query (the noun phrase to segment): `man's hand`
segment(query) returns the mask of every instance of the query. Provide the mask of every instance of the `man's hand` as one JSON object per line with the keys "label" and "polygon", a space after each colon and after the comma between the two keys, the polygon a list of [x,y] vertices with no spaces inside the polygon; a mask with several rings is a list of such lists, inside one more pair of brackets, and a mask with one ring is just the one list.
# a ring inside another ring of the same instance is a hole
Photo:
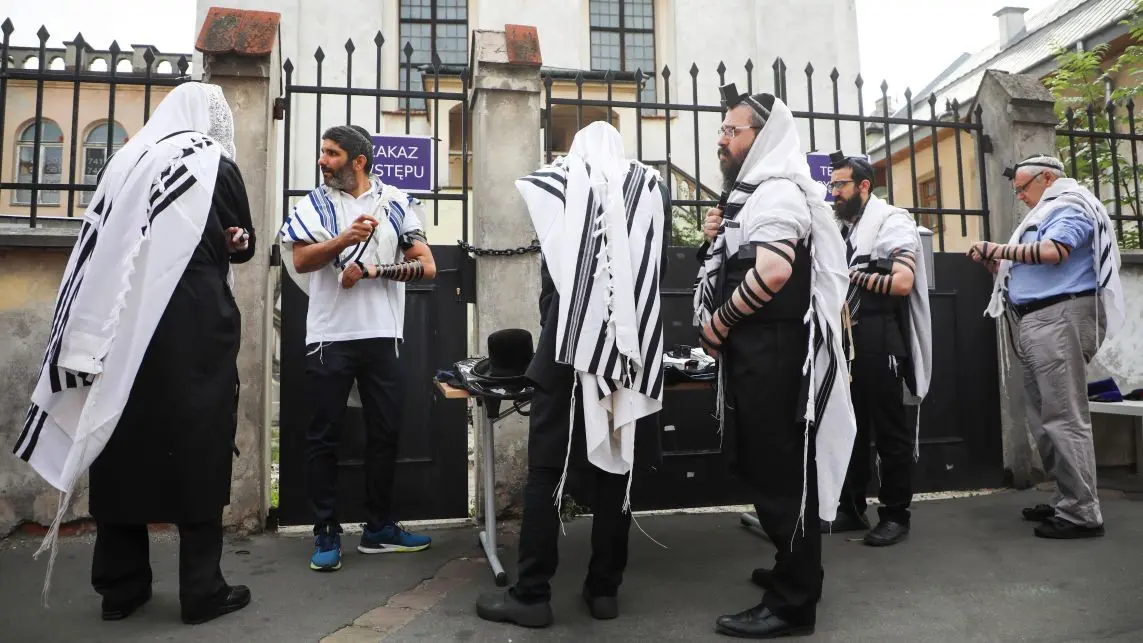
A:
{"label": "man's hand", "polygon": [[358,263],[354,262],[348,264],[342,273],[341,280],[341,286],[347,289],[351,288],[360,280],[364,277],[364,273]]}
{"label": "man's hand", "polygon": [[249,248],[249,233],[244,229],[237,227],[231,227],[226,229],[228,250],[231,253],[240,252]]}
{"label": "man's hand", "polygon": [[366,241],[370,236],[375,228],[379,225],[379,221],[372,216],[367,214],[358,216],[356,220],[347,228],[337,236],[340,241],[340,245],[344,248]]}
{"label": "man's hand", "polygon": [[986,264],[994,261],[999,245],[986,241],[979,241],[972,244],[967,253],[970,259],[978,263]]}
{"label": "man's hand", "polygon": [[991,261],[985,262],[985,266],[992,275],[996,275],[998,272],[1000,264],[999,261]]}
{"label": "man's hand", "polygon": [[701,330],[700,339],[700,343],[704,351],[710,356],[716,360],[720,359],[721,342],[715,334],[712,327],[713,321],[705,323]]}
{"label": "man's hand", "polygon": [[723,218],[723,213],[721,209],[717,208],[710,208],[707,212],[705,221],[703,227],[703,234],[708,242],[712,242],[719,232]]}

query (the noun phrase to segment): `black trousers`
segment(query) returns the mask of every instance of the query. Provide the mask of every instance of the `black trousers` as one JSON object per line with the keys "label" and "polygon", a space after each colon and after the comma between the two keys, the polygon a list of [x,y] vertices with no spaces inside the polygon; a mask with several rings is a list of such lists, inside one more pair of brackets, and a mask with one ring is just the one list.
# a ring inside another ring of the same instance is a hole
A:
{"label": "black trousers", "polygon": [[857,429],[853,450],[838,510],[856,516],[864,515],[867,508],[866,495],[871,475],[871,437],[875,440],[877,453],[880,459],[879,518],[909,525],[912,494],[912,479],[914,436],[913,426],[909,422],[902,395],[904,363],[894,367],[888,354],[875,352],[856,352],[853,366],[851,389]]}
{"label": "black trousers", "polygon": [[[784,620],[800,624],[815,623],[816,603],[822,588],[821,534],[817,524],[818,506],[816,465],[815,430],[800,419],[804,413],[807,388],[801,370],[809,333],[799,321],[736,327],[731,336],[727,358],[729,400],[734,424],[736,470],[753,488],[756,494],[755,506],[761,527],[776,548],[772,588],[766,591],[761,602]],[[799,520],[804,485],[806,493],[804,520]]]}
{"label": "black trousers", "polygon": [[[571,378],[569,373],[566,390],[562,385],[549,392],[537,387],[532,399],[529,432],[529,471],[524,493],[524,510],[519,543],[518,579],[511,591],[522,601],[530,603],[549,601],[551,595],[550,582],[558,566],[558,540],[560,533],[560,520],[554,496],[562,472],[568,437],[571,396]],[[593,515],[592,532],[592,554],[584,586],[594,596],[616,596],[628,558],[628,534],[632,516],[622,511],[628,476],[607,473],[591,465],[585,465],[593,478],[594,494],[591,505]],[[576,408],[577,429],[582,428],[582,409]]]}
{"label": "black trousers", "polygon": [[[149,560],[149,544],[147,524],[120,524],[97,522],[97,533],[92,562],[92,586],[103,597],[105,606],[116,607],[130,602],[150,587],[152,582],[152,572]],[[223,529],[221,515],[211,522],[178,525],[179,537],[179,575],[180,601],[184,612],[200,612],[207,609],[212,603],[224,600],[229,588],[224,580],[220,565],[223,546]]]}
{"label": "black trousers", "polygon": [[364,457],[365,466],[367,526],[374,530],[393,520],[391,506],[402,416],[401,373],[395,340],[379,338],[317,344],[308,347],[306,367],[315,414],[307,432],[307,490],[315,518],[315,533],[327,525],[339,530],[336,502],[338,454],[347,402],[353,383],[357,383],[363,410],[366,442]]}

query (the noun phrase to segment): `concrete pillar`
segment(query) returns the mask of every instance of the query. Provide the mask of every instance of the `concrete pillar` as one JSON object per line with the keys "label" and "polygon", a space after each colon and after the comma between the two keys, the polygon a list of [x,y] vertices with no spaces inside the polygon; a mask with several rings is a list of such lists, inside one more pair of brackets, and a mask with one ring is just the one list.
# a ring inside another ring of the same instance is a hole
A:
{"label": "concrete pillar", "polygon": [[276,125],[272,118],[274,98],[278,95],[277,38],[278,14],[212,9],[204,24],[195,48],[203,54],[203,81],[221,86],[234,115],[236,162],[243,175],[257,238],[257,251],[252,261],[235,267],[235,296],[242,315],[242,334],[238,365],[241,384],[236,444],[241,453],[234,463],[231,498],[223,519],[226,526],[247,533],[263,529],[270,504],[269,406],[272,357],[272,269],[269,261],[277,230],[275,205]]}
{"label": "concrete pillar", "polygon": [[[976,99],[982,107],[983,131],[990,138],[992,149],[987,155],[984,180],[988,188],[989,231],[991,240],[1003,243],[1007,241],[1026,212],[1026,208],[1016,200],[1010,181],[1002,174],[1004,169],[1034,154],[1041,153],[1054,154],[1056,147],[1055,129],[1058,120],[1053,110],[1054,99],[1036,76],[986,71]],[[1027,487],[1044,479],[1043,468],[1026,426],[1022,372],[1010,348],[1008,373],[1001,365],[1001,416],[1004,464],[1007,482],[1018,488]],[[997,346],[1002,350],[1006,340],[1003,324],[997,323]]]}
{"label": "concrete pillar", "polygon": [[[530,42],[535,46],[535,29],[511,26],[505,31],[474,31],[473,72],[473,244],[481,248],[507,249],[530,245],[535,235],[528,211],[513,182],[538,168],[541,157],[540,115],[541,103],[540,55],[536,45],[529,56],[520,56],[520,44],[530,30]],[[475,308],[475,344],[480,354],[487,355],[487,335],[504,328],[522,328],[531,331],[534,345],[539,335],[538,299],[540,286],[540,256],[536,254],[509,257],[495,256],[477,258],[477,298]],[[495,432],[495,465],[498,513],[516,514],[527,471],[527,419],[515,414],[499,423]],[[478,471],[477,480],[482,480],[483,473]]]}

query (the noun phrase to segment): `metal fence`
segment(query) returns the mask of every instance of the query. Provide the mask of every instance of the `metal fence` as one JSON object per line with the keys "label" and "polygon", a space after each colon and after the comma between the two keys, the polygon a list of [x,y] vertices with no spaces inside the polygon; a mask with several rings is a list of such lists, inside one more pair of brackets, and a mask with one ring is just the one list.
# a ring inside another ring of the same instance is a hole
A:
{"label": "metal fence", "polygon": [[[934,227],[940,250],[945,250],[945,225],[932,225],[949,217],[959,218],[962,237],[969,234],[967,222],[974,218],[980,222],[975,232],[988,238],[987,188],[979,179],[973,183],[966,175],[966,163],[975,163],[978,176],[983,174],[982,111],[979,105],[971,113],[952,102],[938,113],[936,96],[930,96],[928,119],[914,116],[911,93],[905,92],[909,104],[902,114],[889,112],[888,86],[882,82],[882,113],[865,113],[862,76],[852,80],[856,95],[854,109],[848,111],[841,106],[842,80],[836,67],[829,74],[830,95],[826,99],[833,109],[820,110],[821,98],[814,95],[815,69],[810,65],[805,66],[805,109],[792,109],[793,114],[809,133],[802,140],[806,152],[842,150],[843,128],[857,128],[860,153],[881,152],[885,161],[878,171],[887,189],[887,200],[909,210],[919,222]],[[670,171],[675,245],[693,245],[698,238],[704,209],[715,206],[722,177],[710,182],[710,170],[703,172],[704,151],[700,147],[700,115],[726,113],[716,94],[700,97],[700,70],[693,63],[688,71],[690,88],[681,102],[671,94],[671,69],[665,66],[660,73],[663,102],[646,102],[642,90],[651,75],[640,69],[633,72],[544,72],[546,110],[541,125],[545,130],[544,148],[549,163],[555,154],[552,134],[554,109],[562,106],[576,108],[576,130],[584,125],[584,108],[634,111],[635,155],[642,162]],[[931,144],[935,188],[931,205],[918,195],[917,155],[927,153],[921,145],[925,136],[932,143],[947,136],[948,131],[955,135],[954,161],[939,152],[939,145]],[[662,129],[664,158],[646,158],[645,116],[654,113],[670,125]],[[788,67],[781,57],[771,65],[772,81],[767,90],[790,104]],[[895,172],[911,179],[912,202],[898,198],[894,192]],[[576,97],[557,96],[552,87],[560,80],[575,80]],[[585,98],[584,86],[587,81],[606,84],[606,98]],[[743,65],[747,92],[764,91],[755,85],[755,65],[749,60]],[[692,129],[692,147],[683,150],[671,139],[683,127]],[[618,100],[614,96],[618,84],[637,83],[634,100]],[[941,178],[945,172],[956,172],[956,197],[946,195]],[[885,134],[881,141],[867,141],[867,127],[880,127]],[[720,86],[727,82],[727,67],[721,62],[714,71]],[[966,191],[979,190],[978,207],[970,207],[966,200]],[[676,162],[681,157],[693,162],[693,172],[682,171]],[[973,160],[965,152],[970,145],[977,151]],[[905,174],[905,163],[911,171]]]}
{"label": "metal fence", "polygon": [[[354,98],[373,98],[371,123],[375,132],[383,132],[384,111],[382,100],[388,98],[398,99],[403,118],[403,133],[411,135],[413,115],[430,115],[433,145],[439,148],[441,140],[441,101],[456,102],[460,108],[461,177],[458,188],[442,192],[439,149],[433,157],[433,189],[429,192],[410,191],[411,195],[431,203],[434,224],[439,224],[440,202],[455,201],[460,203],[462,239],[468,241],[469,217],[469,103],[467,99],[470,76],[468,67],[443,64],[435,50],[431,55],[431,64],[417,66],[412,62],[416,51],[408,41],[401,50],[403,83],[407,89],[417,86],[412,76],[415,70],[420,73],[423,90],[382,88],[383,66],[382,50],[386,41],[379,30],[374,39],[375,82],[373,87],[354,86],[354,58],[357,48],[351,38],[345,44],[345,85],[335,86],[323,83],[323,70],[327,56],[320,46],[313,55],[314,71],[313,84],[300,83],[295,77],[296,66],[289,58],[283,62],[285,122],[283,174],[285,182],[281,206],[283,219],[288,215],[291,199],[308,194],[322,180],[316,161],[320,156],[321,136],[323,128],[336,124],[354,124]],[[291,188],[291,167],[296,153],[292,141],[295,119],[294,112],[298,109],[300,96],[312,97],[315,130],[313,134],[315,183]],[[339,109],[336,118],[323,117],[324,97],[344,97],[344,122]],[[442,77],[456,77],[460,83],[460,91],[444,91],[440,90]]]}
{"label": "metal fence", "polygon": [[[93,50],[80,33],[62,49],[46,47],[50,34],[42,25],[36,33],[37,47],[21,47],[10,44],[15,27],[9,18],[0,25],[3,38],[0,47],[0,213],[26,217],[29,227],[37,227],[44,209],[51,209],[56,216],[73,217],[82,212],[87,193],[95,191],[94,174],[119,146],[131,130],[120,125],[117,118],[145,124],[151,113],[153,88],[171,88],[189,79],[189,61],[185,55],[164,55],[149,47],[124,50],[114,41],[107,50]],[[142,88],[141,104],[126,115],[120,90],[125,87]],[[83,144],[84,159],[83,180],[77,182],[81,131],[91,130]],[[91,102],[98,101],[107,108],[92,119]],[[102,126],[102,142],[89,135]],[[67,123],[61,128],[56,120]]]}
{"label": "metal fence", "polygon": [[1078,111],[1071,107],[1067,108],[1056,131],[1059,154],[1068,171],[1068,175],[1084,184],[1105,204],[1114,223],[1120,247],[1127,249],[1141,249],[1140,240],[1143,235],[1143,210],[1140,193],[1140,162],[1138,144],[1143,141],[1143,133],[1137,129],[1134,100],[1129,99],[1120,105],[1110,101],[1101,107],[1090,105]]}

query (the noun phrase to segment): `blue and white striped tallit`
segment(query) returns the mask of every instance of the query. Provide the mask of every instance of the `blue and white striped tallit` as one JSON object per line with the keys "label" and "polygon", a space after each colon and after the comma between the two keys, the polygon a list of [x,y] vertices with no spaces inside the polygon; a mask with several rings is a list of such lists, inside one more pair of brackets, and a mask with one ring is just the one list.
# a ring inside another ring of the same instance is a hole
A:
{"label": "blue and white striped tallit", "polygon": [[[218,103],[218,87],[188,82],[174,89],[160,104],[146,126],[112,157],[84,214],[82,228],[63,275],[42,368],[31,399],[31,406],[13,451],[63,494],[57,515],[37,554],[50,549],[54,563],[59,526],[68,508],[76,482],[100,454],[115,429],[125,407],[138,370],[155,329],[199,241],[209,214],[222,149],[228,146],[201,132],[211,131],[211,111]],[[46,601],[52,566],[50,561],[44,591]]]}
{"label": "blue and white striped tallit", "polygon": [[[583,403],[588,462],[613,474],[631,474],[634,461],[634,434],[637,420],[661,411],[663,390],[663,327],[660,306],[660,264],[663,247],[664,208],[658,171],[625,159],[619,134],[610,124],[595,121],[576,134],[568,156],[559,158],[555,163],[515,182],[526,202],[559,297],[556,362],[573,366]],[[567,471],[567,464],[556,494],[559,504]],[[629,510],[630,475],[624,508]]]}
{"label": "blue and white striped tallit", "polygon": [[[383,224],[365,241],[346,248],[332,264],[339,273],[349,263],[360,261],[367,265],[383,265],[400,261],[403,257],[399,245],[406,208],[412,207],[417,201],[395,187],[383,183],[375,175],[369,177],[374,189],[379,195],[370,214]],[[313,190],[294,205],[279,233],[280,240],[288,247],[297,242],[316,244],[330,240],[337,236],[345,225],[352,223],[343,214],[342,200],[354,198],[339,190],[322,185]]]}
{"label": "blue and white striped tallit", "polygon": [[[1120,255],[1111,220],[1103,204],[1090,192],[1073,178],[1058,178],[1047,188],[1036,206],[1032,208],[1017,227],[1008,243],[1020,244],[1024,233],[1033,226],[1037,226],[1059,208],[1068,207],[1078,210],[1094,221],[1094,231],[1092,237],[1094,270],[1097,277],[1098,292],[1106,317],[1104,339],[1113,338],[1124,325],[1126,310],[1125,297],[1119,273]],[[993,294],[984,314],[998,319],[1004,312],[1007,302],[1007,291],[1012,261],[1002,259],[995,278]]]}
{"label": "blue and white striped tallit", "polygon": [[[801,239],[811,251],[811,303],[804,319],[810,331],[803,373],[809,377],[809,394],[804,415],[808,437],[810,423],[817,424],[816,451],[819,518],[830,522],[834,519],[851,454],[856,428],[842,344],[842,311],[849,282],[845,248],[822,185],[811,178],[791,112],[780,99],[767,95],[765,103],[773,102],[769,110],[756,95],[743,101],[763,117],[765,124],[748,153],[724,211],[724,218],[739,223],[736,228],[727,228],[711,244],[697,278],[694,297],[695,325],[700,327],[710,320],[716,305],[719,268],[729,254],[738,252],[743,230],[769,227],[781,231],[791,229],[792,212],[810,210],[810,225]],[[766,181],[789,181],[796,184],[804,198],[795,203],[775,202],[759,187]],[[804,519],[806,495],[805,478],[799,519]],[[803,456],[808,465],[808,439]]]}

